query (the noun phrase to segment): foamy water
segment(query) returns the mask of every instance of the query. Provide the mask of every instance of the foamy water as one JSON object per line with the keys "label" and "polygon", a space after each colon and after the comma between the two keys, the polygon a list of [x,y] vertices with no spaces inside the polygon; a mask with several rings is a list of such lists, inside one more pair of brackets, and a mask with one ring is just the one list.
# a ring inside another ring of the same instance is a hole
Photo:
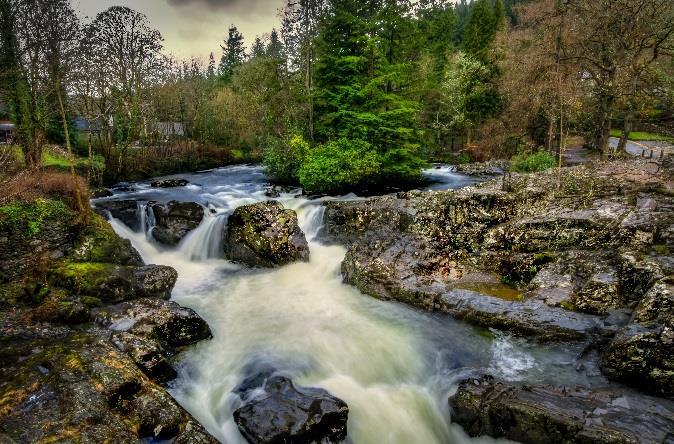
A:
{"label": "foamy water", "polygon": [[180,275],[172,299],[197,311],[211,326],[214,338],[193,347],[180,356],[179,376],[170,393],[218,439],[227,443],[245,443],[231,416],[241,401],[230,391],[242,380],[244,367],[253,362],[266,362],[291,375],[299,385],[326,389],[349,404],[349,439],[354,443],[439,443],[494,442],[490,438],[469,439],[458,426],[450,425],[447,400],[458,379],[482,370],[510,380],[564,382],[584,379],[574,369],[575,350],[540,347],[472,327],[445,316],[421,312],[396,303],[378,301],[341,282],[340,265],[347,250],[341,246],[324,246],[315,240],[322,226],[323,202],[296,196],[296,191],[283,194],[278,200],[298,212],[300,223],[310,242],[311,260],[272,270],[252,270],[218,258],[227,216],[238,206],[264,200],[265,179],[258,167],[233,167],[204,174],[180,176],[195,184],[181,189],[157,190],[141,184],[135,191],[114,196],[149,201],[181,200],[198,202],[210,209],[201,226],[172,251],[151,241],[151,221],[143,224],[145,231],[136,233],[116,220],[111,221],[118,234],[131,240],[147,263],[170,265],[177,269]]}

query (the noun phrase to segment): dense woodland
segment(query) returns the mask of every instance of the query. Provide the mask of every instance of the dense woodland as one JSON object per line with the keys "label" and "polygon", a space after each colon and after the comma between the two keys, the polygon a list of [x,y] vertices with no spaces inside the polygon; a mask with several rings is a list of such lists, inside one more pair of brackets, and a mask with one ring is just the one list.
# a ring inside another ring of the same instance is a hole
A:
{"label": "dense woodland", "polygon": [[534,155],[544,165],[555,165],[557,156],[571,143],[584,143],[607,159],[612,153],[607,142],[612,129],[626,134],[649,125],[665,130],[674,120],[674,4],[671,0],[484,0],[452,2],[447,0],[291,0],[279,13],[279,27],[262,36],[243,36],[234,25],[223,32],[222,53],[211,53],[209,60],[177,60],[164,51],[162,35],[143,14],[124,7],[112,7],[84,23],[69,0],[0,0],[0,117],[17,123],[16,141],[26,167],[39,167],[47,144],[59,144],[74,156],[105,158],[105,181],[116,181],[245,161],[263,161],[270,176],[280,183],[299,184],[312,192],[340,192],[364,186],[417,181],[428,160],[459,162]]}

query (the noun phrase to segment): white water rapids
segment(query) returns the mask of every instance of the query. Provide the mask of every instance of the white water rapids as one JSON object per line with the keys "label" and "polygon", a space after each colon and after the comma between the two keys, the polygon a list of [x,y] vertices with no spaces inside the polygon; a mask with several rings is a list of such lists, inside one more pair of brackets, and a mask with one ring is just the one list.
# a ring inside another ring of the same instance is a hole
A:
{"label": "white water rapids", "polygon": [[[177,269],[180,276],[172,299],[197,311],[210,325],[215,338],[201,343],[180,355],[179,378],[170,389],[173,396],[218,439],[226,443],[245,443],[231,416],[239,399],[230,392],[241,381],[243,368],[254,361],[269,362],[293,376],[297,385],[323,388],[345,401],[350,409],[348,428],[349,440],[357,444],[494,442],[490,438],[469,439],[459,427],[450,424],[447,398],[457,380],[480,369],[505,379],[539,381],[580,381],[584,376],[575,372],[575,351],[539,347],[468,326],[448,317],[421,312],[396,303],[378,301],[341,282],[340,265],[346,251],[344,247],[323,245],[315,240],[322,226],[323,202],[283,193],[278,200],[298,212],[300,223],[310,242],[311,260],[272,270],[251,270],[218,258],[225,219],[238,206],[265,200],[265,179],[258,167],[230,167],[202,174],[181,175],[195,185],[177,189],[153,189],[143,184],[133,186],[133,190],[117,194],[112,199],[197,201],[211,210],[200,227],[189,235],[176,250],[168,250],[153,242],[145,231],[137,234],[115,219],[111,224],[120,235],[131,240],[147,263],[170,265]],[[471,181],[448,175],[445,188],[467,184]]]}

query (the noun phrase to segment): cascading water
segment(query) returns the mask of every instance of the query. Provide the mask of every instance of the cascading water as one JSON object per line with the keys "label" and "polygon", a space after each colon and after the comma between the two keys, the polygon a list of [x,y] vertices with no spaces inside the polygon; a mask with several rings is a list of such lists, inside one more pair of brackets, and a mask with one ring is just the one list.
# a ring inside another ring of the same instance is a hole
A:
{"label": "cascading water", "polygon": [[256,167],[233,167],[202,174],[179,176],[199,185],[160,191],[140,184],[134,193],[114,196],[149,201],[190,200],[211,207],[201,226],[186,237],[177,249],[168,250],[155,244],[142,233],[135,233],[118,221],[111,222],[120,235],[131,240],[147,263],[170,265],[177,269],[180,277],[173,294],[174,300],[197,311],[212,326],[213,340],[201,343],[183,354],[179,366],[180,377],[172,388],[172,395],[217,438],[226,443],[245,443],[231,416],[239,401],[230,391],[241,381],[243,369],[247,364],[260,359],[270,362],[304,386],[324,388],[349,404],[349,439],[354,443],[455,443],[471,441],[458,427],[448,424],[447,397],[455,381],[476,369],[485,369],[507,379],[537,381],[584,382],[574,368],[575,350],[532,347],[526,343],[470,327],[445,316],[419,312],[399,304],[379,301],[341,283],[340,265],[346,252],[344,247],[323,245],[317,241],[321,230],[324,208],[321,200],[309,200],[291,193],[283,194],[277,200],[298,212],[299,221],[310,243],[311,260],[272,270],[250,270],[218,258],[227,216],[238,206],[268,199],[265,195],[265,178]]}

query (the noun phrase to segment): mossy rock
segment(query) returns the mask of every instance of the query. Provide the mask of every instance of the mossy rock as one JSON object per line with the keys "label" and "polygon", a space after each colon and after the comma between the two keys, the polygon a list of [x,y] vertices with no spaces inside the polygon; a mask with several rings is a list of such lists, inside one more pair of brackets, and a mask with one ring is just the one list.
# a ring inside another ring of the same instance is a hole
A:
{"label": "mossy rock", "polygon": [[229,217],[225,240],[225,256],[231,260],[244,263],[251,266],[264,267],[272,267],[286,264],[297,261],[309,261],[309,248],[304,234],[300,229],[296,213],[292,210],[286,210],[279,202],[271,201],[240,207]]}
{"label": "mossy rock", "polygon": [[62,261],[50,271],[50,281],[53,286],[63,288],[74,296],[86,296],[96,298],[105,303],[116,303],[146,297],[154,297],[162,299],[168,299],[177,280],[177,272],[170,267],[151,265],[142,267],[117,265],[105,263],[81,262]]}
{"label": "mossy rock", "polygon": [[97,214],[92,214],[86,227],[76,243],[70,258],[74,262],[106,263],[122,265],[144,265],[143,261],[140,255],[131,244],[129,240],[123,239],[118,236],[107,221]]}

